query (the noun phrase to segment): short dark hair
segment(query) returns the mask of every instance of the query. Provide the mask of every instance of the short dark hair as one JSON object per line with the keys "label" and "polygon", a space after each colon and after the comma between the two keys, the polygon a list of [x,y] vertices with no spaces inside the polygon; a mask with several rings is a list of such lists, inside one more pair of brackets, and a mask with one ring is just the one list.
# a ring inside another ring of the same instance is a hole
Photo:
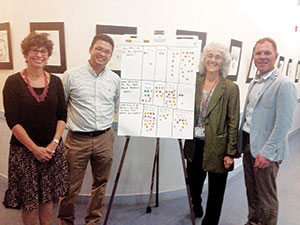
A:
{"label": "short dark hair", "polygon": [[52,54],[53,50],[53,42],[48,38],[49,34],[47,33],[41,33],[31,32],[21,43],[21,47],[23,55],[26,56],[27,56],[32,47],[44,47],[47,49],[49,58]]}
{"label": "short dark hair", "polygon": [[259,39],[256,43],[254,47],[254,51],[255,49],[257,45],[257,44],[261,44],[265,42],[267,42],[271,43],[276,53],[277,53],[277,47],[276,43],[273,39],[268,37],[264,37],[264,38]]}
{"label": "short dark hair", "polygon": [[92,41],[90,48],[92,48],[97,41],[100,40],[107,42],[112,46],[112,50],[114,50],[114,43],[113,39],[109,36],[105,34],[100,33],[96,35],[95,35]]}

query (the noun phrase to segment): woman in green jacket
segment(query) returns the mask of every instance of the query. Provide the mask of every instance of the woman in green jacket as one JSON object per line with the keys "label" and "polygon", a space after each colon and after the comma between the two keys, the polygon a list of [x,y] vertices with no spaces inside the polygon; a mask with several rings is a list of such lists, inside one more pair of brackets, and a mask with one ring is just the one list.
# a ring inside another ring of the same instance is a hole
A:
{"label": "woman in green jacket", "polygon": [[201,197],[203,185],[208,173],[208,197],[205,215],[201,225],[218,225],[219,219],[221,212],[224,194],[228,172],[233,169],[234,158],[237,153],[237,140],[240,108],[239,101],[239,87],[231,81],[224,78],[228,73],[230,62],[230,58],[226,49],[219,44],[215,43],[211,43],[205,47],[200,59],[200,75],[197,77],[195,99],[195,127],[193,140],[186,140],[184,149],[187,160],[187,168],[193,206],[195,217],[203,217],[202,201]]}

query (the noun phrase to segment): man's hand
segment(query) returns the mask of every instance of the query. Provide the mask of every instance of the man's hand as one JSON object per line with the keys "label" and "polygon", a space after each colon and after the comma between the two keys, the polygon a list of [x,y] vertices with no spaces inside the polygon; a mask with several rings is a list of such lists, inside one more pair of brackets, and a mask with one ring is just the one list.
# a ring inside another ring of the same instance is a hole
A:
{"label": "man's hand", "polygon": [[261,155],[259,154],[258,154],[255,161],[254,167],[261,168],[259,169],[264,169],[268,167],[269,167],[270,163],[270,160],[269,160]]}

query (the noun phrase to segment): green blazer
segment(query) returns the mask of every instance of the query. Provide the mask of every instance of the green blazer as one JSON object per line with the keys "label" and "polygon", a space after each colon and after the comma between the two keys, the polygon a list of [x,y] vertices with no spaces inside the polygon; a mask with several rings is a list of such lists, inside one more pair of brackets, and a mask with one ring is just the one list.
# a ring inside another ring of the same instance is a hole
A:
{"label": "green blazer", "polygon": [[[237,85],[231,81],[221,76],[219,81],[216,86],[208,106],[205,121],[205,134],[203,160],[203,170],[206,171],[218,173],[222,173],[234,169],[233,166],[227,170],[224,168],[223,158],[227,155],[234,157],[237,152],[238,128],[239,124],[240,104],[239,89]],[[196,124],[196,119],[199,114],[201,99],[201,94],[205,77],[206,76],[197,76],[195,98],[195,120],[194,124]],[[195,140],[185,140],[184,150],[185,156],[189,161],[193,161],[194,151],[198,151],[195,148]]]}

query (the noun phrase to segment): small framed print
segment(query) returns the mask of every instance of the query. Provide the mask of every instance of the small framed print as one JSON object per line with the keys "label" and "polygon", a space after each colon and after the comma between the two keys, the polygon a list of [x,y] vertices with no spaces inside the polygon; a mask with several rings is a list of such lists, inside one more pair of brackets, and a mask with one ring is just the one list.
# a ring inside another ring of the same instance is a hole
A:
{"label": "small framed print", "polygon": [[182,30],[176,30],[176,35],[193,35],[198,36],[199,41],[201,41],[201,51],[202,53],[203,49],[205,46],[206,45],[207,33],[203,32],[196,31]]}
{"label": "small framed print", "polygon": [[251,59],[250,63],[247,77],[246,82],[246,83],[250,83],[255,77],[258,73],[258,71],[254,63],[253,57],[253,53]]}
{"label": "small framed print", "polygon": [[121,76],[121,67],[122,47],[123,35],[127,34],[131,34],[136,35],[137,33],[137,27],[122,26],[106,25],[96,25],[96,34],[101,33],[108,34],[114,41],[114,50],[110,61],[108,65],[110,69],[116,73],[120,76]]}
{"label": "small framed print", "polygon": [[300,60],[299,60],[296,66],[295,81],[295,83],[298,83],[300,75]]}
{"label": "small framed print", "polygon": [[62,22],[31,22],[30,25],[30,31],[32,32],[34,31],[38,33],[47,33],[49,34],[49,38],[54,43],[53,50],[52,54],[49,58],[48,63],[45,67],[45,70],[52,73],[62,73],[67,69],[66,62],[65,41],[64,27],[64,23]]}
{"label": "small framed print", "polygon": [[238,76],[239,69],[241,56],[242,50],[242,42],[237,40],[231,39],[230,48],[231,62],[228,75],[227,74],[226,78],[233,81],[236,81]]}
{"label": "small framed print", "polygon": [[280,72],[283,73],[284,69],[285,56],[284,58],[284,56],[280,56],[279,58],[277,67]]}
{"label": "small framed print", "polygon": [[286,76],[288,76],[288,78],[291,74],[292,64],[292,59],[289,59],[288,64],[287,62]]}
{"label": "small framed print", "polygon": [[8,23],[0,23],[0,69],[13,69],[12,52],[11,43],[11,39],[10,24]]}

